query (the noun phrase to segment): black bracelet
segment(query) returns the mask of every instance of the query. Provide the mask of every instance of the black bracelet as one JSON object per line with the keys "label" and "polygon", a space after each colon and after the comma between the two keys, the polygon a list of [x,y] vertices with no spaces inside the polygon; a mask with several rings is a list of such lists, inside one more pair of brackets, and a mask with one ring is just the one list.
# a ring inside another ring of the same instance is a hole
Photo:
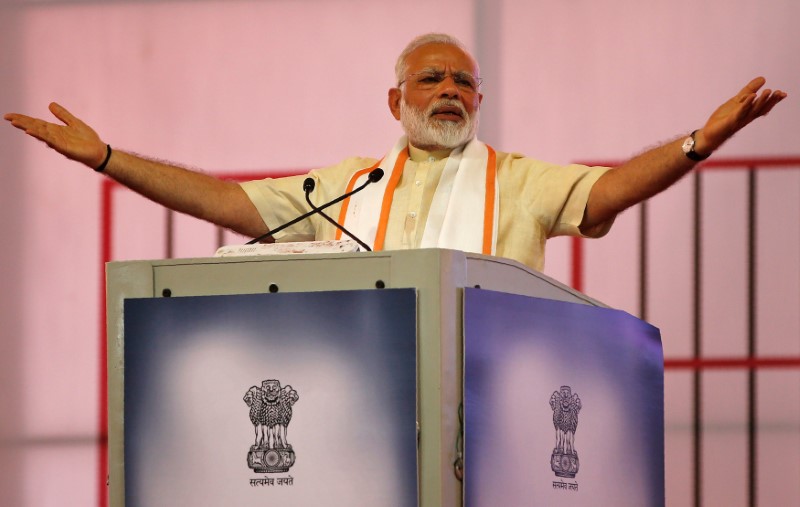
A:
{"label": "black bracelet", "polygon": [[102,172],[105,170],[108,163],[110,159],[112,153],[112,149],[110,145],[108,143],[107,145],[107,154],[103,162],[98,167],[94,169],[97,172]]}

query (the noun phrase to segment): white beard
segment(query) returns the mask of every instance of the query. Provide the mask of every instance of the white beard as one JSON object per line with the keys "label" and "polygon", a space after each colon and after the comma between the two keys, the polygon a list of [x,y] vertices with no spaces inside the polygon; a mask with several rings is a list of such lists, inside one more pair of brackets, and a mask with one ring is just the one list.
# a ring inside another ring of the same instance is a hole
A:
{"label": "white beard", "polygon": [[[442,99],[431,104],[424,112],[407,104],[403,98],[400,102],[401,124],[411,144],[419,148],[428,150],[443,149],[452,149],[462,146],[474,138],[477,130],[479,119],[479,111],[475,110],[472,115],[468,115],[463,105],[459,101],[451,99]],[[451,121],[434,119],[431,115],[435,109],[445,105],[459,107],[465,121],[456,123]]]}

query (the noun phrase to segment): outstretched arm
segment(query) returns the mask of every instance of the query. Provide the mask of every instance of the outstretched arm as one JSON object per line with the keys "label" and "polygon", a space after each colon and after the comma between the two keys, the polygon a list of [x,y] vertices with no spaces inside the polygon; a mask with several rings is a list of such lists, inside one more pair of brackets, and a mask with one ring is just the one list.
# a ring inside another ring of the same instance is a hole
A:
{"label": "outstretched arm", "polygon": [[[267,228],[255,207],[238,184],[221,180],[211,176],[162,162],[152,160],[114,149],[103,173],[148,198],[171,209],[197,217],[252,237],[258,236],[266,232]],[[13,125],[70,159],[77,161],[94,169],[100,166],[106,157],[107,151],[106,144],[93,129],[57,103],[51,103],[49,109],[64,125],[59,125],[23,115],[12,113],[3,116]]]}
{"label": "outstretched arm", "polygon": [[[648,151],[605,173],[594,185],[590,194],[581,228],[584,233],[610,219],[625,209],[653,196],[669,187],[692,169],[697,164],[685,155],[682,149],[682,144],[687,135]],[[762,76],[752,80],[737,94],[714,111],[704,126],[696,132],[695,152],[702,155],[709,155],[741,129],[758,117],[766,115],[775,105],[787,96],[783,91],[764,89],[759,96],[758,92],[766,81]]]}

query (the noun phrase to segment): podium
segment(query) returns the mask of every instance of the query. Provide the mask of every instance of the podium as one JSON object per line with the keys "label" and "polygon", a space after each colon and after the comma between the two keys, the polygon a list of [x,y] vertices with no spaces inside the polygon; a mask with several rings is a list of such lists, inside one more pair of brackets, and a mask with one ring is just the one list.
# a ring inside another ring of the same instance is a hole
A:
{"label": "podium", "polygon": [[111,506],[206,505],[525,506],[664,505],[663,355],[658,331],[647,323],[604,305],[514,261],[450,250],[425,249],[381,252],[114,262],[107,265],[109,481]]}

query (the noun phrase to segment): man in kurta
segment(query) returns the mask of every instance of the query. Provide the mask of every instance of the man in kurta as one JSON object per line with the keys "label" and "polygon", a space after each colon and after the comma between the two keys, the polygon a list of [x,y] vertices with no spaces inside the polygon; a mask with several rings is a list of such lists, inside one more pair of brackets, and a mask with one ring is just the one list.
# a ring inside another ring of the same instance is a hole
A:
{"label": "man in kurta", "polygon": [[[354,157],[303,176],[235,183],[113,148],[90,127],[61,106],[52,102],[49,110],[64,124],[57,124],[15,113],[5,114],[5,119],[55,150],[176,211],[186,213],[255,238],[311,209],[304,200],[303,180],[308,177],[315,179],[314,199],[319,206],[365,180],[370,170],[380,166],[387,175],[364,191],[326,211],[374,249],[450,248],[511,258],[537,270],[543,270],[545,241],[557,235],[603,236],[618,213],[668,188],[754,119],[763,116],[788,95],[780,90],[763,89],[766,79],[757,77],[714,111],[705,124],[613,168],[549,164],[517,154],[498,151],[477,139],[482,92],[479,65],[460,41],[446,34],[426,34],[411,40],[396,62],[396,84],[388,92],[388,108],[405,132],[380,159]],[[339,229],[317,215],[276,234],[275,241],[338,239]]]}

